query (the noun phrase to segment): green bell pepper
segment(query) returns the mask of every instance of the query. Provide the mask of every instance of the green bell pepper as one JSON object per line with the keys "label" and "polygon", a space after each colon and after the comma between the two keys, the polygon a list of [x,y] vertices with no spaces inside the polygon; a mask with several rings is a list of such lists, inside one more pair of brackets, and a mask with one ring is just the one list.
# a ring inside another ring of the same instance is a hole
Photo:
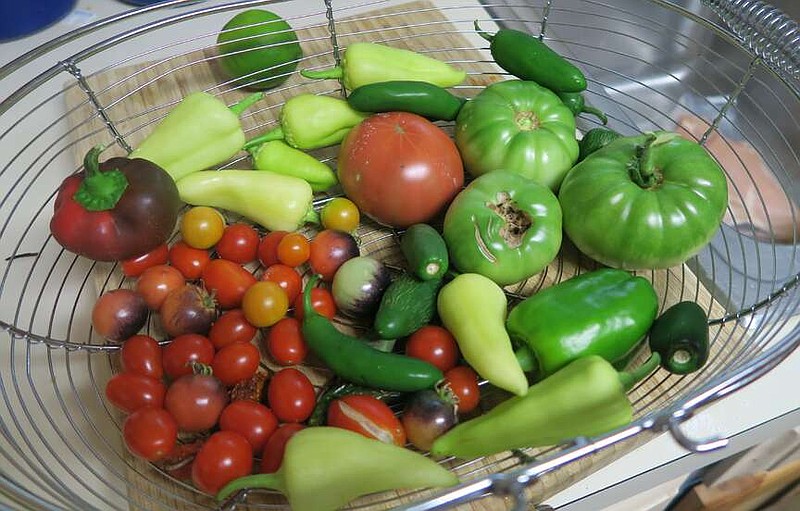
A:
{"label": "green bell pepper", "polygon": [[622,270],[604,268],[573,277],[534,294],[513,307],[508,316],[506,327],[518,350],[528,350],[535,364],[538,378],[546,378],[574,360],[589,355],[597,355],[612,363],[622,360],[638,345],[650,328],[658,313],[658,297],[650,281]]}
{"label": "green bell pepper", "polygon": [[502,169],[509,170],[556,190],[564,177],[576,160],[579,153],[574,115],[555,93],[536,83],[517,80],[508,80],[495,83],[486,88],[462,107],[456,119],[455,140],[467,170],[474,176]]}
{"label": "green bell pepper", "polygon": [[480,273],[502,286],[518,282],[541,271],[557,256],[562,240],[561,208],[555,195],[545,186],[536,183],[518,174],[506,171],[495,171],[477,178],[458,194],[447,210],[444,221],[443,232],[452,263],[459,271]]}
{"label": "green bell pepper", "polygon": [[227,161],[242,149],[245,139],[239,117],[244,110],[263,97],[263,93],[256,93],[229,107],[213,95],[203,92],[196,92],[185,97],[158,123],[150,134],[129,154],[127,158],[142,158],[158,165],[170,174],[176,181],[190,173],[211,168]]}
{"label": "green bell pepper", "polygon": [[601,357],[592,355],[575,360],[551,376],[531,386],[525,395],[512,397],[486,413],[458,425],[434,441],[430,453],[435,456],[456,456],[464,459],[489,455],[513,449],[554,445],[581,436],[599,435],[630,423],[633,417],[633,408],[625,392],[659,365],[660,356],[654,353],[645,363],[632,372],[617,372],[612,365]]}
{"label": "green bell pepper", "polygon": [[308,182],[314,192],[325,191],[338,183],[338,179],[335,173],[329,166],[310,155],[298,149],[293,148],[281,140],[273,140],[253,148],[251,154],[255,168],[259,170],[265,170],[300,178]]}
{"label": "green bell pepper", "polygon": [[728,188],[724,172],[703,147],[672,132],[657,132],[637,136],[621,137],[595,152],[571,169],[563,182],[559,193],[566,235],[584,254],[607,266],[630,269],[662,269],[681,264],[707,244],[718,230],[728,202]]}

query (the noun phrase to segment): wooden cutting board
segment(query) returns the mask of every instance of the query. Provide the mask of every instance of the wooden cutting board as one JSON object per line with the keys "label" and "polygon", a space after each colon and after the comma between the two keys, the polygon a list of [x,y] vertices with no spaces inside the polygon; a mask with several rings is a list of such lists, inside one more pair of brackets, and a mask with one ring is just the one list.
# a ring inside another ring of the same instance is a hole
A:
{"label": "wooden cutting board", "polygon": [[[200,90],[220,91],[214,88],[225,80],[215,62],[216,50],[211,46],[157,61],[122,67],[110,67],[86,78],[87,83],[119,132],[134,147],[148,132],[152,124],[185,95]],[[337,20],[340,47],[354,41],[391,39],[391,45],[425,52],[444,60],[451,60],[469,73],[468,81],[458,90],[461,95],[472,96],[488,84],[504,78],[485,49],[480,49],[462,34],[432,2],[418,1],[352,18]],[[210,499],[197,493],[190,485],[170,478],[146,463],[130,457],[128,462],[129,500],[140,509],[179,510],[197,509],[214,504]],[[545,475],[529,488],[528,495],[532,502],[541,502],[650,439],[650,435],[640,435]],[[82,88],[72,82],[65,91],[72,131],[76,166],[90,146],[113,141],[104,122]],[[694,299],[707,307],[711,317],[721,317],[725,311],[686,266],[648,274],[662,300],[662,309],[683,299]],[[298,92],[335,93],[338,88],[337,82],[313,82],[294,74],[282,89],[271,94],[242,118],[249,138],[274,127],[279,110],[284,101]],[[661,371],[634,389],[630,395],[640,415],[655,410],[684,392],[693,381],[693,377],[678,378]],[[581,255],[565,242],[561,256],[545,270],[522,285],[511,286],[509,292],[526,294],[596,267],[594,263]],[[301,67],[325,67],[333,64],[329,35],[326,25],[320,25],[297,30],[306,58]],[[362,253],[369,253],[402,265],[394,233],[373,224],[365,224],[359,231]],[[464,480],[517,467],[521,459],[506,453],[477,461],[448,463]],[[725,360],[731,349],[722,341],[745,334],[731,325],[723,325],[710,333],[714,342],[709,370]],[[391,493],[365,497],[357,503],[383,509],[419,499],[431,492]],[[497,496],[461,506],[473,510],[495,510],[509,508],[511,503]],[[229,104],[247,95],[244,91],[228,90],[219,95]],[[272,494],[253,497],[252,501],[280,504],[286,502],[279,496]],[[334,164],[335,148],[314,153],[320,158]],[[527,452],[533,457],[554,454],[556,449],[540,449]],[[97,282],[106,283],[110,267],[97,274]],[[124,151],[118,147],[108,152],[123,155]],[[242,154],[243,160],[236,165],[246,167],[248,163]],[[452,130],[452,125],[442,123],[444,130]],[[647,354],[642,352],[636,361],[642,360]]]}

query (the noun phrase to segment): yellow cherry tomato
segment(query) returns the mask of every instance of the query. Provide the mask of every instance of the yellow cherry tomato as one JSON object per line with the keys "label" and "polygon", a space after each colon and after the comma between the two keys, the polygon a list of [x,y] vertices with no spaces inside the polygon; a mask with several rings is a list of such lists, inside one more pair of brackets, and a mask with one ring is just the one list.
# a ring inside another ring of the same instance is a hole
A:
{"label": "yellow cherry tomato", "polygon": [[197,206],[191,208],[182,216],[179,227],[182,238],[185,243],[193,248],[202,249],[208,249],[214,246],[221,238],[225,229],[226,223],[224,218],[220,212],[213,208],[205,206]]}
{"label": "yellow cherry tomato", "polygon": [[339,197],[333,199],[324,206],[321,212],[321,221],[323,226],[327,229],[339,230],[346,232],[352,232],[358,227],[360,220],[360,213],[358,208],[355,203],[346,198]]}

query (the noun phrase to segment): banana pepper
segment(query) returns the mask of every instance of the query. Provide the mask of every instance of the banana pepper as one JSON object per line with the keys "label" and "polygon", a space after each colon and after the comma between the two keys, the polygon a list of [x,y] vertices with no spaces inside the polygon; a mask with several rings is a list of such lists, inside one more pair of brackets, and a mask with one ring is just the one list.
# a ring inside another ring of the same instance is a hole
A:
{"label": "banana pepper", "polygon": [[256,147],[251,152],[252,157],[255,168],[259,170],[265,170],[300,178],[308,182],[314,192],[325,191],[338,183],[338,179],[334,171],[327,165],[311,155],[290,146],[281,140],[273,140]]}

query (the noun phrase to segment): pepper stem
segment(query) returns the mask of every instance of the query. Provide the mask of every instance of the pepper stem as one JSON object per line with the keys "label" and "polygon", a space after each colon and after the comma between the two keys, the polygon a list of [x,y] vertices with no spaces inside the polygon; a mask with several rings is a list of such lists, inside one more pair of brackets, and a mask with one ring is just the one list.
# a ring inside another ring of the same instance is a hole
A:
{"label": "pepper stem", "polygon": [[650,355],[650,356],[644,363],[637,368],[631,371],[618,373],[619,380],[623,387],[626,391],[633,387],[634,385],[647,376],[661,364],[661,357],[659,353],[655,352]]}
{"label": "pepper stem", "polygon": [[236,103],[230,106],[229,108],[237,117],[242,115],[244,111],[258,101],[265,97],[265,92],[258,92],[252,94],[248,96]]}
{"label": "pepper stem", "polygon": [[304,222],[307,223],[320,224],[320,216],[318,212],[312,207],[310,207],[307,212],[304,218]]}
{"label": "pepper stem", "polygon": [[318,314],[314,308],[313,308],[311,296],[311,290],[316,286],[317,282],[321,279],[321,275],[315,273],[308,282],[304,291],[303,298],[303,307],[304,317],[307,318],[311,315]]}
{"label": "pepper stem", "polygon": [[102,172],[99,168],[99,155],[105,148],[98,144],[86,153],[84,160],[84,169],[85,177],[73,196],[73,199],[89,211],[102,211],[114,208],[128,186],[128,179],[118,168]]}
{"label": "pepper stem", "polygon": [[240,477],[230,482],[226,485],[218,492],[216,497],[218,501],[222,501],[241,490],[257,488],[273,489],[285,494],[286,492],[285,484],[280,470],[274,473],[264,473]]}
{"label": "pepper stem", "polygon": [[495,36],[486,32],[479,27],[479,25],[478,20],[474,20],[474,28],[479,35],[491,43],[493,40]]}
{"label": "pepper stem", "polygon": [[312,70],[304,69],[300,71],[301,76],[311,79],[341,79],[344,75],[344,69],[338,65],[334,67],[320,70]]}
{"label": "pepper stem", "polygon": [[581,110],[581,112],[593,115],[601,121],[603,125],[607,125],[608,120],[606,114],[601,110],[590,105],[585,104]]}
{"label": "pepper stem", "polygon": [[279,140],[284,140],[284,133],[282,128],[283,127],[279,126],[265,133],[246,142],[243,147],[244,150],[250,151],[250,149],[263,144],[270,141]]}
{"label": "pepper stem", "polygon": [[643,188],[650,188],[658,184],[659,179],[655,171],[655,166],[653,162],[652,149],[653,144],[656,140],[656,135],[652,133],[648,133],[643,143],[635,147],[635,156],[629,161],[627,166],[631,180]]}

